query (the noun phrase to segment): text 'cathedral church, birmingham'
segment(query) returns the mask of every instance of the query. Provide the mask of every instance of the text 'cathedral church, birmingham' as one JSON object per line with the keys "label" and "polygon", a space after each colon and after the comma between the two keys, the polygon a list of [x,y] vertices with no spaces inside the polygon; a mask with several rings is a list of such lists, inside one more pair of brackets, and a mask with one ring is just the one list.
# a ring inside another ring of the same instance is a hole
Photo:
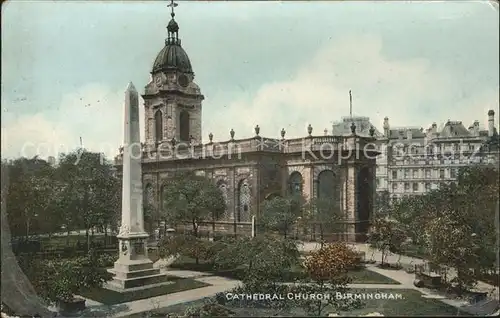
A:
{"label": "text 'cathedral church, birmingham'", "polygon": [[[301,194],[307,199],[318,197],[334,198],[335,210],[341,211],[345,219],[345,229],[338,238],[350,241],[362,239],[367,231],[373,210],[373,200],[375,192],[375,157],[378,152],[374,149],[364,150],[366,145],[372,142],[374,138],[357,136],[355,123],[351,127],[352,134],[348,136],[314,136],[312,126],[308,127],[303,138],[287,139],[285,130],[281,129],[281,139],[259,136],[259,126],[255,126],[255,137],[236,140],[234,129],[229,130],[230,140],[214,142],[212,133],[208,133],[209,143],[202,144],[202,103],[204,99],[199,86],[195,84],[193,68],[179,38],[179,26],[175,20],[172,3],[172,17],[168,25],[168,35],[163,48],[154,60],[150,82],[145,87],[143,96],[145,112],[145,142],[143,146],[142,173],[145,205],[154,206],[157,211],[161,210],[163,186],[177,171],[190,170],[211,179],[221,190],[227,205],[226,212],[213,223],[201,225],[201,230],[231,233],[251,234],[251,216],[259,218],[262,202],[274,197]],[[115,161],[120,172],[121,159],[119,155]]]}

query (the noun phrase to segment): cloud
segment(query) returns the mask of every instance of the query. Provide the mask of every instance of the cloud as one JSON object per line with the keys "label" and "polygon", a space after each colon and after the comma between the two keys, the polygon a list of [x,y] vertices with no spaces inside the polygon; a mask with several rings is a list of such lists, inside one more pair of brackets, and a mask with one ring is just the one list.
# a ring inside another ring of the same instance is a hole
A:
{"label": "cloud", "polygon": [[[349,90],[352,90],[354,115],[368,116],[380,131],[384,116],[388,116],[392,126],[418,126],[427,127],[434,122],[443,122],[449,119],[463,121],[466,126],[477,119],[486,127],[486,114],[489,109],[498,110],[498,87],[486,87],[480,91],[470,93],[460,87],[452,74],[420,58],[395,60],[386,56],[381,38],[374,35],[351,34],[326,45],[303,65],[299,65],[293,77],[263,84],[253,96],[248,97],[248,93],[244,92],[221,111],[205,111],[203,121],[203,136],[205,142],[210,131],[214,134],[214,141],[229,140],[229,131],[233,128],[237,138],[252,137],[257,123],[261,128],[261,136],[279,137],[282,127],[287,131],[286,138],[306,136],[306,128],[309,123],[313,126],[315,135],[322,135],[325,128],[331,129],[331,123],[349,114]],[[37,153],[43,157],[69,151],[79,146],[79,138],[82,137],[84,146],[90,150],[103,152],[112,159],[123,140],[123,109],[125,82],[122,91],[113,91],[107,85],[96,83],[84,86],[70,94],[62,96],[58,107],[43,113],[2,119],[2,157],[16,157],[21,155],[32,156]],[[140,107],[141,140],[144,140],[144,108]],[[27,144],[41,147],[38,152]],[[497,111],[496,122],[498,126],[498,115]]]}
{"label": "cloud", "polygon": [[[59,106],[52,111],[30,115],[21,116],[5,120],[2,124],[2,157],[33,156],[37,154],[41,157],[56,156],[60,153],[69,152],[79,147],[81,136],[85,149],[102,152],[110,159],[116,155],[118,148],[123,142],[124,92],[114,92],[105,85],[93,83],[85,86],[72,93],[62,96]],[[141,127],[144,127],[144,111],[141,106],[139,115]],[[143,99],[139,98],[139,102],[141,105]]]}
{"label": "cloud", "polygon": [[[428,126],[434,121],[442,121],[447,119],[462,120],[467,124],[477,119],[485,123],[487,109],[497,109],[498,101],[498,90],[486,90],[475,95],[457,98],[461,91],[452,75],[445,70],[432,65],[428,60],[419,58],[399,60],[390,59],[384,55],[382,39],[374,35],[355,35],[351,34],[325,46],[304,65],[299,67],[292,79],[263,84],[252,98],[238,99],[229,104],[226,111],[215,115],[204,122],[204,136],[210,131],[214,133],[214,139],[223,140],[229,138],[229,129],[234,128],[238,138],[253,136],[253,128],[257,123],[261,128],[261,135],[278,138],[281,128],[285,128],[288,137],[300,137],[306,135],[306,128],[309,123],[315,128],[313,134],[322,135],[325,128],[330,129],[332,121],[349,114],[349,89],[353,92],[353,115],[369,116],[373,124],[380,128],[384,117],[388,116],[393,126]],[[449,113],[450,108],[454,109],[454,113]]]}

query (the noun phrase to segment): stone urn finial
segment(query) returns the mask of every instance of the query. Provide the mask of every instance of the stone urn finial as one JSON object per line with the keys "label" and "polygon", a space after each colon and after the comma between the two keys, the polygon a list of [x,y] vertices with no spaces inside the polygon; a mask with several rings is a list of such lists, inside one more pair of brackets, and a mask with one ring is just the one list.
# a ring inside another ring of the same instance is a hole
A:
{"label": "stone urn finial", "polygon": [[372,125],[369,131],[370,136],[373,137],[374,137],[375,131],[374,127]]}
{"label": "stone urn finial", "polygon": [[356,132],[356,126],[354,122],[353,121],[350,127],[352,134],[355,134]]}
{"label": "stone urn finial", "polygon": [[308,135],[311,136],[313,129],[310,123],[307,128]]}
{"label": "stone urn finial", "polygon": [[210,131],[209,136],[209,142],[212,143],[213,141],[213,135]]}
{"label": "stone urn finial", "polygon": [[324,130],[324,135],[327,136],[328,135],[328,131],[326,127]]}
{"label": "stone urn finial", "polygon": [[259,136],[260,130],[260,129],[259,125],[256,125],[254,129],[256,136]]}
{"label": "stone urn finial", "polygon": [[235,131],[232,129],[231,128],[230,133],[231,140],[234,140]]}
{"label": "stone urn finial", "polygon": [[281,132],[281,136],[283,140],[285,137],[286,132],[284,128],[282,128]]}

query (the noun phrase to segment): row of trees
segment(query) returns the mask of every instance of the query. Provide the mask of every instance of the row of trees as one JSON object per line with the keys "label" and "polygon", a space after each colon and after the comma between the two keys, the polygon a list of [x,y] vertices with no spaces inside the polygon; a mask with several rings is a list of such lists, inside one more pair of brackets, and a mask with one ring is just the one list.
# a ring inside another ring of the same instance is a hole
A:
{"label": "row of trees", "polygon": [[[293,231],[299,227],[303,228],[308,224],[316,227],[319,232],[321,242],[323,242],[327,233],[344,231],[342,222],[344,217],[333,197],[316,198],[306,201],[301,195],[289,195],[285,197],[276,196],[262,203],[261,214],[257,220],[258,232],[266,232],[271,231],[276,232],[287,238],[294,235]],[[226,211],[226,203],[220,190],[208,178],[191,173],[178,173],[164,188],[163,204],[164,209],[161,211],[160,218],[172,226],[179,224],[190,224],[194,236],[199,236],[199,224],[205,224],[217,219]]]}
{"label": "row of trees", "polygon": [[459,171],[456,182],[443,186],[424,195],[406,198],[389,207],[386,215],[380,216],[374,220],[370,236],[372,246],[382,251],[383,256],[390,252],[402,254],[409,248],[416,248],[423,252],[428,260],[435,264],[441,264],[454,269],[458,275],[456,281],[460,287],[465,287],[474,283],[479,276],[487,272],[496,270],[496,256],[498,252],[497,240],[498,226],[498,200],[499,186],[498,171],[495,167],[474,166],[464,168]]}
{"label": "row of trees", "polygon": [[68,233],[74,230],[85,230],[89,239],[89,233],[97,228],[107,233],[107,229],[115,228],[121,205],[121,189],[119,180],[114,176],[113,166],[101,154],[80,150],[61,156],[57,165],[52,165],[45,161],[36,157],[30,159],[24,158],[2,162],[2,169],[8,171],[6,203],[9,224],[13,237],[28,237],[37,234],[49,234],[64,231]]}
{"label": "row of trees", "polygon": [[[121,200],[120,180],[114,176],[113,165],[99,153],[94,153],[81,149],[71,153],[61,155],[56,166],[38,158],[22,158],[2,162],[2,169],[8,172],[8,183],[6,199],[9,223],[13,236],[28,238],[33,235],[54,233],[64,231],[68,233],[75,230],[86,230],[87,235],[95,229],[105,231],[115,228],[119,219]],[[145,224],[152,224],[161,221],[172,226],[176,224],[191,224],[195,236],[198,236],[199,225],[220,218],[226,209],[226,203],[220,190],[208,178],[191,173],[178,173],[163,189],[163,209],[157,212],[150,202],[145,199],[144,206]],[[290,195],[286,197],[276,197],[263,203],[261,216],[258,221],[260,230],[270,230],[277,231],[286,237],[292,235],[292,229],[296,229],[298,225],[314,224],[322,241],[325,233],[343,230],[335,227],[343,218],[333,198],[317,198],[306,202],[303,197]]]}

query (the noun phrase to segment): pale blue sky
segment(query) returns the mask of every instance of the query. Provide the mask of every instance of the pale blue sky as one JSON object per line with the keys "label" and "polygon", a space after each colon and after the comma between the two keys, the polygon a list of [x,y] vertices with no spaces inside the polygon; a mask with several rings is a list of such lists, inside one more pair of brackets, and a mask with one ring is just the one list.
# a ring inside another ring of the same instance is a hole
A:
{"label": "pale blue sky", "polygon": [[[485,126],[487,109],[498,109],[499,81],[499,9],[485,1],[392,2],[202,2],[180,1],[176,11],[183,46],[191,59],[197,82],[206,98],[203,104],[203,136],[213,132],[216,140],[228,139],[231,127],[235,129],[237,137],[251,137],[254,125],[259,124],[263,135],[276,137],[283,126],[288,132],[287,137],[306,135],[305,127],[310,122],[318,135],[349,112],[349,88],[353,91],[354,114],[366,116],[381,130],[382,117],[388,116],[392,126],[429,126],[433,121],[462,120],[467,126],[477,119]],[[18,156],[25,143],[44,144],[54,152],[55,147],[71,148],[78,145],[81,135],[86,147],[112,154],[122,141],[123,91],[131,80],[141,92],[148,81],[153,60],[162,47],[170,17],[166,2],[116,2],[82,1],[78,2],[8,1],[2,8],[2,156]],[[25,154],[33,155],[34,147]],[[49,150],[40,150],[43,157]]]}

